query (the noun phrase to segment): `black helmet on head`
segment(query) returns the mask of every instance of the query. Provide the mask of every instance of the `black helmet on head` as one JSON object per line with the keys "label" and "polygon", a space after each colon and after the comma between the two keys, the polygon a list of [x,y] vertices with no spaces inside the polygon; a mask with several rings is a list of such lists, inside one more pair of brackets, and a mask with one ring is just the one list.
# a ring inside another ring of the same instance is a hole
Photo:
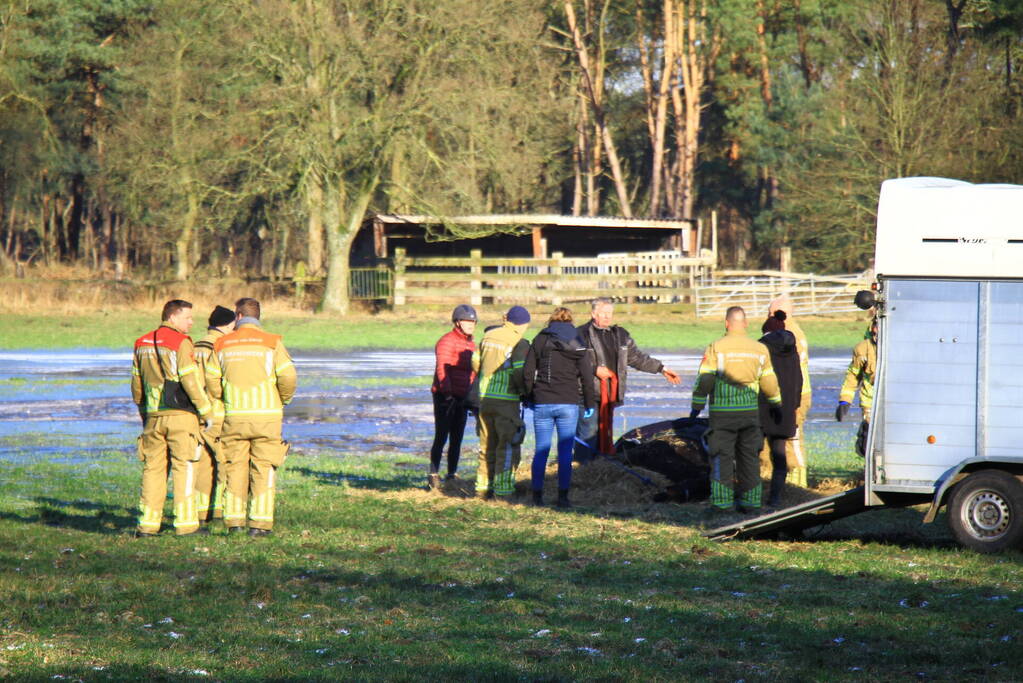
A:
{"label": "black helmet on head", "polygon": [[471,305],[461,304],[456,306],[452,313],[452,323],[456,323],[461,320],[464,320],[476,322],[478,320],[476,311]]}

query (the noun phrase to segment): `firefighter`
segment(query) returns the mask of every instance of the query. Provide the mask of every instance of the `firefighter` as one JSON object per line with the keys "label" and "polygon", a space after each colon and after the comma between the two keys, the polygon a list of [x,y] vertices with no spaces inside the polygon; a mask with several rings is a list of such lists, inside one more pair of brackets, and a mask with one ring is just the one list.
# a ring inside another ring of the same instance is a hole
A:
{"label": "firefighter", "polygon": [[160,327],[137,338],[134,345],[131,386],[132,396],[143,420],[143,431],[137,442],[137,452],[144,465],[136,537],[155,537],[160,530],[167,491],[168,466],[173,480],[173,526],[177,535],[195,534],[200,528],[194,487],[195,465],[202,453],[199,419],[208,415],[212,410],[193,362],[193,344],[188,334],[193,324],[192,303],[175,298],[163,306]]}
{"label": "firefighter", "polygon": [[[787,441],[786,448],[788,471],[786,482],[805,488],[807,484],[807,466],[805,454],[802,446],[803,426],[812,404],[812,390],[809,371],[808,341],[805,333],[794,318],[792,300],[787,294],[782,294],[770,302],[768,316],[773,316],[775,312],[781,310],[786,314],[785,329],[792,332],[796,339],[802,374],[802,390],[799,405],[796,409],[796,434]],[[762,461],[770,462],[770,457],[766,447],[761,454]]]}
{"label": "firefighter", "polygon": [[296,370],[280,336],[263,332],[260,320],[260,303],[253,298],[242,298],[236,302],[235,330],[215,340],[214,351],[206,368],[207,387],[212,397],[224,401],[225,419],[220,441],[226,474],[226,489],[224,499],[224,520],[230,534],[243,532],[247,521],[250,537],[269,536],[273,527],[276,470],[283,464],[289,445],[281,439],[283,408],[294,397],[297,381]]}
{"label": "firefighter", "polygon": [[480,409],[477,424],[480,443],[480,454],[476,482],[476,495],[485,499],[511,495],[514,491],[517,470],[521,457],[521,444],[526,429],[519,403],[526,389],[522,370],[530,344],[523,337],[530,321],[530,315],[523,306],[512,306],[506,314],[503,325],[487,330],[473,358],[473,370],[479,374]]}
{"label": "firefighter", "polygon": [[865,457],[867,436],[869,429],[870,412],[873,399],[873,381],[876,368],[877,323],[874,319],[864,338],[853,349],[851,361],[846,373],[845,379],[840,391],[839,402],[835,414],[836,420],[840,422],[846,418],[852,401],[858,388],[862,419],[857,434],[855,445],[856,451],[861,457]]}
{"label": "firefighter", "polygon": [[781,408],[781,394],[767,347],[747,336],[747,320],[742,307],[733,306],[727,310],[725,319],[726,335],[708,346],[703,356],[693,394],[690,418],[697,418],[709,400],[710,424],[708,443],[711,459],[711,506],[715,509],[728,510],[734,506],[741,513],[761,508],[762,492],[758,454],[763,440],[758,411],[758,396],[763,393],[771,409],[772,417],[776,419]]}
{"label": "firefighter", "polygon": [[[201,433],[205,448],[201,458],[196,465],[196,478],[195,485],[199,520],[201,525],[211,519],[221,519],[223,515],[223,502],[226,480],[226,473],[223,464],[219,439],[224,421],[224,406],[220,399],[210,398],[211,410],[204,423]],[[207,335],[195,344],[194,355],[198,376],[206,389],[206,368],[210,363],[215,341],[234,329],[235,313],[230,309],[217,305],[209,317]]]}

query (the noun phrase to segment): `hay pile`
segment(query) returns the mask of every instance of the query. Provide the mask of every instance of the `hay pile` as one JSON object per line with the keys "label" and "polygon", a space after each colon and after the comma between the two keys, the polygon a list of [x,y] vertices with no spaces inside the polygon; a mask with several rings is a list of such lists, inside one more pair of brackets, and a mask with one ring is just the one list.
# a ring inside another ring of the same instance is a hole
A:
{"label": "hay pile", "polygon": [[[573,464],[570,498],[573,504],[584,506],[598,506],[643,503],[649,503],[672,482],[659,473],[637,467],[628,468],[652,483],[646,483],[635,475],[628,472],[609,458],[603,458],[586,465]],[[475,479],[456,479],[443,482],[439,493],[444,496],[460,498],[472,498],[475,492]],[[525,503],[531,501],[530,463],[525,461],[519,470],[515,494],[510,499],[515,502]],[[558,493],[557,463],[555,458],[549,458],[544,483],[544,498],[547,505],[556,502]]]}
{"label": "hay pile", "polygon": [[[575,505],[591,507],[652,502],[655,495],[661,492],[671,482],[661,474],[639,467],[628,467],[635,474],[631,474],[610,458],[601,458],[593,462],[585,465],[574,464],[570,493],[570,500]],[[557,499],[558,487],[556,462],[549,461],[544,484],[544,498],[546,503],[554,503]],[[649,480],[649,484],[641,480],[639,476]]]}

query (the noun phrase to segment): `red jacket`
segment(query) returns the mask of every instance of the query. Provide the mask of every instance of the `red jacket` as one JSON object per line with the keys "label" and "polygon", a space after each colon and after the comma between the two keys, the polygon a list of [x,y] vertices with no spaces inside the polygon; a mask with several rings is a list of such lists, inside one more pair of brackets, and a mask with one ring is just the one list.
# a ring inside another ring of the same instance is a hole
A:
{"label": "red jacket", "polygon": [[474,375],[471,359],[476,346],[471,336],[467,336],[458,329],[453,329],[439,339],[435,347],[436,361],[436,368],[431,392],[453,395],[458,398],[464,398],[467,394]]}

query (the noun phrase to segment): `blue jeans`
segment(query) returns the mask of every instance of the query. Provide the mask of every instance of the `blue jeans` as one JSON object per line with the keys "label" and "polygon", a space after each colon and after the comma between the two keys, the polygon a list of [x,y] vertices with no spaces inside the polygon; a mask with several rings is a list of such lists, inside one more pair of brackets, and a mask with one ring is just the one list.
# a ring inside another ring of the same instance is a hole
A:
{"label": "blue jeans", "polygon": [[575,404],[536,404],[533,415],[536,450],[532,465],[532,487],[534,491],[542,491],[548,458],[551,449],[554,430],[557,428],[558,472],[558,490],[569,490],[571,479],[572,455],[579,410],[579,406]]}

